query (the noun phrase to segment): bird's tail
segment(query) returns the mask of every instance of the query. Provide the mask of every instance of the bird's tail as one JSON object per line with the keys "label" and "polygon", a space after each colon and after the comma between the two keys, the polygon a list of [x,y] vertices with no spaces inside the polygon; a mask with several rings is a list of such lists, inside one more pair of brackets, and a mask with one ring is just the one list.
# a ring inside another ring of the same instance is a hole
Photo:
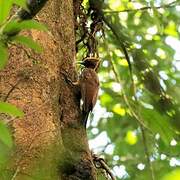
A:
{"label": "bird's tail", "polygon": [[89,112],[82,112],[82,124],[85,128],[86,129],[87,122],[89,114]]}

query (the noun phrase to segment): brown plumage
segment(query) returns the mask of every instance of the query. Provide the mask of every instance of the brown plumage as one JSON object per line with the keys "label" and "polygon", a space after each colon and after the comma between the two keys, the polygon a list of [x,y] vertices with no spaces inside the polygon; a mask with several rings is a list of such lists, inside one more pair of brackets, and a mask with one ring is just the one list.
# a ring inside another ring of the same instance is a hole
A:
{"label": "brown plumage", "polygon": [[82,113],[83,117],[82,122],[85,127],[86,127],[88,116],[90,112],[92,110],[96,103],[98,94],[99,86],[99,80],[96,71],[97,65],[98,67],[99,60],[94,58],[87,58],[80,64],[83,64],[85,67],[82,72],[80,76],[79,82],[80,84],[81,98],[83,102],[82,109]]}

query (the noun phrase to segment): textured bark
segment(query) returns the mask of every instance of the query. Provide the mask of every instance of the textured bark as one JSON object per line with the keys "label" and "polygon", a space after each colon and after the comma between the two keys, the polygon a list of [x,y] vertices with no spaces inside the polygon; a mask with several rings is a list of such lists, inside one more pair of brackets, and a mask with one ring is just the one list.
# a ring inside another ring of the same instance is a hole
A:
{"label": "textured bark", "polygon": [[7,98],[7,102],[11,103],[22,109],[25,113],[24,119],[17,119],[10,121],[15,143],[14,151],[11,156],[11,160],[5,170],[8,172],[4,179],[17,179],[21,180],[32,179],[54,180],[59,179],[96,179],[95,171],[88,146],[86,132],[80,123],[81,119],[81,114],[79,106],[79,100],[73,88],[67,84],[62,73],[67,72],[69,77],[74,81],[76,77],[75,62],[75,44],[74,29],[73,4],[72,0],[63,1],[63,0],[49,1],[36,18],[40,21],[48,25],[50,32],[49,34],[42,32],[34,31],[23,33],[29,35],[43,46],[44,50],[42,54],[37,54],[28,49],[24,50],[21,46],[12,46],[10,50],[9,61],[8,65],[0,74],[0,97],[3,101],[11,88],[15,85],[14,89]]}

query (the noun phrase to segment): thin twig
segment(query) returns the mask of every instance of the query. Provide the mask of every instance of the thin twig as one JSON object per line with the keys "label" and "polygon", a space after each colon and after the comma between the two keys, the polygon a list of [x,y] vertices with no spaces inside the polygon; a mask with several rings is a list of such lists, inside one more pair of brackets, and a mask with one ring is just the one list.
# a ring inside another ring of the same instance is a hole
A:
{"label": "thin twig", "polygon": [[15,177],[16,179],[18,172],[19,174],[20,168],[20,167],[18,166],[12,178],[11,179],[11,180],[15,180]]}
{"label": "thin twig", "polygon": [[[143,141],[145,153],[146,154],[147,162],[148,163],[151,174],[151,179],[154,180],[155,180],[154,175],[154,173],[152,163],[151,163],[149,154],[146,140],[145,135],[145,133],[144,128],[148,129],[150,132],[150,130],[143,122],[139,115],[135,113],[128,100],[128,99],[122,89],[122,95],[124,99],[124,100],[128,107],[131,113],[135,118],[138,122],[139,122],[142,134]],[[115,74],[116,80],[118,82],[121,84],[116,71],[112,62],[112,59],[111,62],[114,74]],[[137,99],[135,95],[135,99],[137,103]]]}
{"label": "thin twig", "polygon": [[27,49],[21,46],[21,47],[25,53],[28,58],[33,60],[36,61],[38,60],[32,56],[27,50]]}
{"label": "thin twig", "polygon": [[141,130],[142,134],[142,139],[144,147],[144,149],[147,161],[148,166],[149,166],[151,178],[153,180],[155,180],[155,178],[152,162],[150,160],[150,155],[148,149],[148,145],[146,140],[146,136],[145,132],[144,127],[140,125]]}
{"label": "thin twig", "polygon": [[104,15],[102,15],[102,18],[105,23],[111,30],[114,35],[118,40],[120,44],[122,50],[127,61],[129,69],[129,71],[132,83],[134,93],[135,95],[135,86],[133,76],[132,67],[129,55],[126,47],[120,38],[119,35],[116,30],[114,26],[113,28],[113,25],[108,21]]}
{"label": "thin twig", "polygon": [[105,170],[107,174],[111,177],[112,180],[116,180],[116,179],[112,172],[111,171],[111,170],[107,164],[106,163],[104,159],[99,157],[95,154],[92,155],[93,159],[93,163],[94,162],[96,167],[99,168],[101,168]]}
{"label": "thin twig", "polygon": [[[131,113],[139,123],[140,125],[143,138],[145,152],[151,175],[151,179],[154,180],[154,173],[151,161],[148,159],[150,159],[148,151],[148,149],[145,137],[145,133],[144,128],[148,129],[149,131],[149,128],[144,124],[142,119],[138,112],[136,113],[131,106],[127,97],[122,87],[122,94],[123,98]],[[105,17],[103,17],[103,18],[105,22],[111,30],[115,36],[119,41],[122,49],[126,58],[127,62],[128,62],[129,66],[130,73],[133,85],[134,94],[135,100],[138,107],[138,102],[135,91],[135,86],[133,78],[132,69],[130,61],[127,50],[126,49],[125,45],[121,41],[118,34],[117,33],[113,26],[107,21]],[[119,77],[114,66],[112,59],[110,57],[110,62],[117,82],[120,84],[121,84],[120,78]]]}
{"label": "thin twig", "polygon": [[9,90],[3,101],[6,102],[12,92],[14,91],[21,81],[21,79],[20,79],[14,84],[16,85],[12,85],[11,89]]}
{"label": "thin twig", "polygon": [[[155,179],[154,177],[154,173],[152,163],[151,163],[148,151],[147,143],[145,138],[145,134],[143,133],[145,133],[144,128],[149,129],[147,130],[152,131],[143,123],[143,119],[142,121],[141,117],[138,112],[136,113],[131,106],[127,97],[122,87],[122,90],[121,90],[124,101],[128,107],[130,111],[133,116],[138,122],[140,125],[141,130],[143,138],[144,148],[147,159],[147,160],[149,167],[151,175],[151,179],[153,180]],[[116,81],[117,82],[122,85],[120,78],[118,75],[114,66],[114,64],[110,56],[109,60],[111,64],[112,70],[114,74]],[[134,92],[134,97],[137,104],[137,108],[138,106],[138,100],[135,93],[135,88],[136,88],[133,80]],[[112,27],[113,32],[116,37],[117,39],[118,37],[118,35],[114,29]],[[129,58],[127,54],[126,56],[127,51],[125,51],[125,56]],[[131,77],[132,75],[132,69],[130,69]],[[122,48],[125,47],[122,42],[120,43],[123,45]],[[108,47],[107,48],[108,50]]]}
{"label": "thin twig", "polygon": [[[151,163],[149,154],[146,140],[145,135],[145,133],[144,128],[148,129],[150,132],[150,130],[143,122],[143,121],[138,114],[136,114],[130,104],[127,97],[126,96],[123,90],[122,91],[122,95],[124,99],[124,100],[128,107],[131,113],[139,123],[140,125],[141,130],[142,134],[143,141],[145,153],[146,154],[147,162],[148,163],[151,174],[151,179],[154,180],[155,180],[154,175],[154,173],[152,163]],[[111,65],[112,63],[112,68],[115,75],[116,81],[121,84],[119,78],[118,74],[117,73],[113,64],[112,59],[110,59]],[[137,97],[134,95],[136,102],[138,103]]]}
{"label": "thin twig", "polygon": [[[136,113],[131,106],[127,97],[125,94],[124,90],[123,92],[123,87],[121,91],[122,91],[122,96],[124,100],[124,101],[128,107],[131,113],[140,124],[144,127],[149,130],[149,129],[143,122],[140,118],[138,114],[136,114]],[[116,82],[117,82],[122,85],[121,80],[120,80],[118,75],[115,69],[112,59],[110,57],[110,61],[112,68],[112,70],[115,76],[116,80]]]}
{"label": "thin twig", "polygon": [[142,11],[152,9],[157,9],[166,8],[170,8],[175,6],[179,4],[175,4],[179,1],[173,1],[173,2],[159,6],[154,6],[156,7],[150,6],[146,6],[141,8],[135,9],[126,9],[118,11],[103,11],[103,13],[116,13],[131,12]]}

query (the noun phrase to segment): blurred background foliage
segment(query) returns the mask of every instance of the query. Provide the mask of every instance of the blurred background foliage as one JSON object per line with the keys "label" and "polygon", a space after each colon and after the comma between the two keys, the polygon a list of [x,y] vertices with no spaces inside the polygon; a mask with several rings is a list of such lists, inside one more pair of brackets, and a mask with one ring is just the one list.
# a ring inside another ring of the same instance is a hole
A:
{"label": "blurred background foliage", "polygon": [[[179,88],[180,76],[179,72],[180,66],[180,43],[179,39],[180,29],[180,1],[160,0],[148,0],[144,1],[140,0],[84,0],[83,5],[88,15],[88,10],[90,6],[94,6],[101,15],[103,23],[103,32],[97,33],[98,50],[101,61],[101,66],[98,72],[101,84],[101,88],[99,94],[99,99],[88,127],[88,133],[90,146],[94,152],[99,154],[104,157],[118,179],[149,180],[147,179],[180,180],[180,145],[179,136],[180,132],[179,107],[180,93]],[[0,21],[1,25],[0,38],[0,69],[4,68],[8,57],[6,37],[4,31],[4,24],[8,25],[5,20],[8,15],[13,1],[7,1],[0,0]],[[0,124],[0,168],[4,164],[11,150],[12,142],[9,131],[3,121]],[[22,113],[18,111],[5,102],[1,102],[0,112],[14,116],[22,116]],[[21,23],[18,30],[29,28],[39,29],[43,30],[42,26],[37,25],[37,23],[31,21],[30,27],[25,26],[25,24]],[[80,61],[85,51],[81,42],[77,56]],[[26,8],[26,0],[17,0],[13,2],[22,7]],[[29,40],[26,44],[33,49],[38,49],[36,45]],[[11,26],[16,28],[18,25],[8,21]],[[22,44],[26,42],[22,38],[18,39]],[[99,171],[99,179],[105,179]],[[90,17],[87,22],[91,23]],[[11,3],[7,6],[7,2]]]}
{"label": "blurred background foliage", "polygon": [[[179,142],[180,128],[179,100],[180,94],[179,87],[180,52],[179,48],[180,44],[180,1],[160,0],[132,0],[104,0],[96,1],[92,0],[82,2],[86,10],[94,3],[96,7],[102,15],[103,23],[103,33],[97,33],[98,50],[101,61],[101,66],[99,70],[100,86],[99,99],[92,116],[88,131],[90,147],[97,153],[104,157],[118,179],[131,179],[136,180],[161,179],[165,180],[180,179],[180,171],[178,168],[180,165],[180,140]],[[85,52],[82,44],[79,47],[78,57],[80,61]],[[89,25],[92,19],[89,19]]]}

